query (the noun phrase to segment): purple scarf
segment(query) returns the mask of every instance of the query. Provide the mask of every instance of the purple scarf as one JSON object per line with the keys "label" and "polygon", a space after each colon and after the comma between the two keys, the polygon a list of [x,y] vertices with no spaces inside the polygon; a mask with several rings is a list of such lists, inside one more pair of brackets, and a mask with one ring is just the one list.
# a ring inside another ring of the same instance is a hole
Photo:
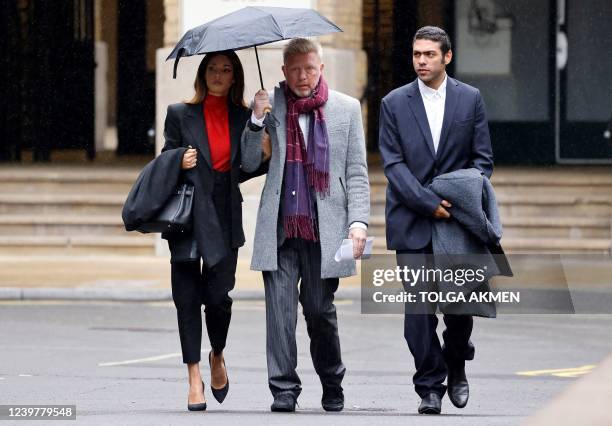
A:
{"label": "purple scarf", "polygon": [[[315,195],[311,188],[322,196],[329,195],[329,141],[322,107],[328,101],[328,87],[322,75],[318,84],[310,97],[300,98],[291,91],[285,81],[281,82],[281,87],[284,91],[287,105],[286,124],[287,130],[287,150],[284,177],[284,186],[282,196],[282,212],[284,223],[284,230],[287,238],[300,238],[310,241],[318,241],[318,233],[314,199]],[[303,134],[300,128],[298,118],[300,114],[310,114],[309,139],[306,147]]]}

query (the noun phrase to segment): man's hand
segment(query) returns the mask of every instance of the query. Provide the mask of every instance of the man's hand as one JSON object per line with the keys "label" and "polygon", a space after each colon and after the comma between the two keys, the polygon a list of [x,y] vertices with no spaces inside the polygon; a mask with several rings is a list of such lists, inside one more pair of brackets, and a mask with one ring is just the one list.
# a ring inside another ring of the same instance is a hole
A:
{"label": "man's hand", "polygon": [[271,105],[269,101],[269,97],[267,92],[264,89],[257,91],[254,97],[253,110],[255,117],[259,120],[263,118],[267,110],[271,110]]}
{"label": "man's hand", "polygon": [[272,150],[271,147],[271,141],[269,133],[265,129],[262,139],[262,148],[263,156],[262,160],[263,162],[268,161],[271,157]]}
{"label": "man's hand", "polygon": [[367,237],[367,231],[361,228],[354,228],[349,231],[348,238],[353,241],[353,256],[355,260],[361,257],[365,248],[366,241]]}
{"label": "man's hand", "polygon": [[434,212],[433,215],[435,218],[442,219],[447,219],[451,217],[450,213],[445,209],[451,207],[451,203],[445,200],[442,200],[440,204]]}
{"label": "man's hand", "polygon": [[183,156],[181,167],[182,170],[187,170],[196,167],[197,163],[197,153],[196,149],[191,148],[186,150]]}

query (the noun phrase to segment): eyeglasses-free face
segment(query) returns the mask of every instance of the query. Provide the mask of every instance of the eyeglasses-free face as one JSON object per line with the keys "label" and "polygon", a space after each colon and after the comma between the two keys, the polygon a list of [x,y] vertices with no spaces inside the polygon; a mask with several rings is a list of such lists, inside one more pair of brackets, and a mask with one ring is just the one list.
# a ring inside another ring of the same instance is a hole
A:
{"label": "eyeglasses-free face", "polygon": [[211,59],[206,69],[205,77],[208,93],[217,96],[226,96],[234,82],[234,74],[232,64],[229,58],[223,55],[217,55]]}
{"label": "eyeglasses-free face", "polygon": [[298,97],[308,97],[316,87],[318,83],[324,67],[318,54],[314,52],[290,55],[282,68],[288,86]]}

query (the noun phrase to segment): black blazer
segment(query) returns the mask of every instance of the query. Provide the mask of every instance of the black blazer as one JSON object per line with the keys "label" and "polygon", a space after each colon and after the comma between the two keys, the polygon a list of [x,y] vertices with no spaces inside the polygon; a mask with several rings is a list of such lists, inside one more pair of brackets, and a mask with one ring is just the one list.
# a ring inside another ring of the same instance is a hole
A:
{"label": "black blazer", "polygon": [[254,173],[247,174],[241,171],[240,139],[244,129],[250,119],[251,111],[245,107],[239,107],[228,101],[231,153],[231,189],[228,195],[231,199],[232,212],[231,223],[231,248],[225,243],[212,198],[214,179],[209,145],[202,103],[195,105],[183,103],[171,104],[167,110],[164,132],[165,143],[162,152],[174,149],[185,148],[190,145],[197,150],[197,167],[182,172],[182,179],[194,184],[194,213],[193,232],[189,235],[176,235],[162,234],[162,237],[168,240],[171,253],[171,262],[197,260],[200,256],[208,267],[214,266],[231,250],[244,245],[245,238],[242,226],[242,195],[239,188],[239,183],[255,176],[265,173],[264,167]]}
{"label": "black blazer", "polygon": [[388,183],[386,194],[386,228],[387,246],[389,250],[421,249],[431,241],[433,213],[442,200],[427,187],[434,177],[457,170],[474,167],[482,171],[489,178],[493,170],[493,155],[484,103],[478,90],[448,76],[444,115],[438,150],[434,150],[433,141],[424,105],[416,80],[391,92],[382,99],[379,126],[379,147]]}

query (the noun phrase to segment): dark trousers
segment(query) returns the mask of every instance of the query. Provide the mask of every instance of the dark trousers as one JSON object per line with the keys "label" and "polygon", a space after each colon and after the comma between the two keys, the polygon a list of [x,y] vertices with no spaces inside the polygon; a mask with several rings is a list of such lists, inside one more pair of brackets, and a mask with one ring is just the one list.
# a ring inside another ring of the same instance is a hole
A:
{"label": "dark trousers", "polygon": [[[405,307],[404,328],[404,336],[414,359],[416,371],[413,377],[415,390],[419,396],[423,397],[432,391],[443,397],[447,386],[443,384],[448,372],[448,368],[465,366],[465,361],[473,359],[475,349],[470,340],[473,324],[473,318],[469,315],[443,315],[446,328],[443,332],[444,346],[441,345],[436,332],[438,318],[435,313],[436,304],[406,303]],[[407,266],[415,268],[431,266],[431,258],[432,248],[431,243],[424,248],[417,250],[402,250],[397,252],[397,260],[400,267]],[[424,289],[421,282],[412,287],[405,286],[406,291],[417,292]],[[431,290],[431,286],[426,289]]]}
{"label": "dark trousers", "polygon": [[[192,363],[199,362],[201,358],[202,320],[201,306],[205,305],[205,320],[211,347],[214,352],[218,354],[225,348],[231,316],[232,299],[228,293],[234,288],[238,249],[231,249],[228,254],[222,261],[210,268],[198,261],[172,263],[171,268],[172,296],[176,307],[180,340],[184,363]],[[215,184],[213,199],[226,242],[229,246],[231,239],[231,212],[229,192],[229,173],[216,173]]]}
{"label": "dark trousers", "polygon": [[324,388],[340,388],[345,371],[341,358],[336,311],[333,301],[339,282],[337,278],[321,280],[320,245],[299,239],[287,239],[278,250],[278,270],[263,272],[266,303],[266,326],[268,377],[270,390],[275,397],[282,393],[289,393],[297,398],[301,391],[301,382],[296,371],[297,363],[296,329],[298,299],[302,306],[310,342],[310,351],[314,367]]}

